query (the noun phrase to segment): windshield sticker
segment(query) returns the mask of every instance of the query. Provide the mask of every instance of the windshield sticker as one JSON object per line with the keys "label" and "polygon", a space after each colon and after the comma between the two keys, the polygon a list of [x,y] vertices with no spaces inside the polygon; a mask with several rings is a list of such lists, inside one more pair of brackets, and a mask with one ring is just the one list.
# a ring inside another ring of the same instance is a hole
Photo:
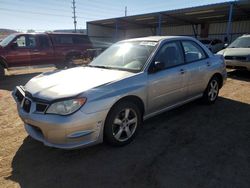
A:
{"label": "windshield sticker", "polygon": [[157,42],[144,42],[146,41],[142,42],[141,41],[140,45],[152,46],[156,46],[157,44]]}

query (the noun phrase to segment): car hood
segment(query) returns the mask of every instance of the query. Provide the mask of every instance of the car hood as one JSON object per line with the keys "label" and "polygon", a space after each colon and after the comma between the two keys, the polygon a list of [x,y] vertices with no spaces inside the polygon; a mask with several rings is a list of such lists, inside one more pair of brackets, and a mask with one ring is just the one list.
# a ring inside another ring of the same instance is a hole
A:
{"label": "car hood", "polygon": [[130,76],[134,74],[130,72],[117,70],[105,69],[89,67],[79,67],[60,71],[53,71],[41,74],[33,78],[25,85],[25,89],[32,95],[32,97],[50,101],[57,99],[70,97],[75,96],[84,92],[90,89],[98,87]]}
{"label": "car hood", "polygon": [[227,48],[223,50],[223,55],[226,56],[246,56],[250,55],[250,48]]}

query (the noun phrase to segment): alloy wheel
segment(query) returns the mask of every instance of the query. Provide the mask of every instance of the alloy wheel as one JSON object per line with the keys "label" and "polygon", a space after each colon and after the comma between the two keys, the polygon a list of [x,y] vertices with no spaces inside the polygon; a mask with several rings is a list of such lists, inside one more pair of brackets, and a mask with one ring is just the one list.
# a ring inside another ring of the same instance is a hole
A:
{"label": "alloy wheel", "polygon": [[134,109],[130,108],[126,108],[124,109],[118,113],[113,122],[112,128],[112,132],[115,139],[120,142],[124,142],[125,141],[132,137],[137,127],[138,122],[138,118],[137,114]]}
{"label": "alloy wheel", "polygon": [[219,90],[219,86],[217,80],[212,80],[210,83],[209,92],[208,90],[208,95],[210,99],[210,101],[212,101],[216,100]]}

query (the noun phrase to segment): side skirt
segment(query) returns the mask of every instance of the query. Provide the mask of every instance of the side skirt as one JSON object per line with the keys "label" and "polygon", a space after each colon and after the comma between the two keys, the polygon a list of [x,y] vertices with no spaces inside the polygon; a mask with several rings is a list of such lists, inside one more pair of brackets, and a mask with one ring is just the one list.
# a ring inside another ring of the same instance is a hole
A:
{"label": "side skirt", "polygon": [[196,96],[191,98],[184,101],[182,101],[173,105],[169,106],[158,111],[154,112],[150,114],[145,115],[143,118],[143,120],[146,120],[152,117],[162,113],[170,110],[183,105],[190,102],[202,97],[203,95],[204,94],[200,94]]}

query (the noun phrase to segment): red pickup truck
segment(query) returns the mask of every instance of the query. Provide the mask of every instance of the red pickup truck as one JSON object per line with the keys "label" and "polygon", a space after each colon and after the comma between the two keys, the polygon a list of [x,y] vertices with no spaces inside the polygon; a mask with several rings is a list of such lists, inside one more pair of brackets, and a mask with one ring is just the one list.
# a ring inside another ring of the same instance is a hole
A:
{"label": "red pickup truck", "polygon": [[87,49],[92,48],[92,45],[87,35],[72,33],[38,33],[32,34],[20,33],[16,33],[8,36],[0,42],[0,76],[4,76],[4,69],[7,68],[13,67],[28,66],[50,64],[54,64],[58,68],[69,67],[72,59],[83,55]]}

